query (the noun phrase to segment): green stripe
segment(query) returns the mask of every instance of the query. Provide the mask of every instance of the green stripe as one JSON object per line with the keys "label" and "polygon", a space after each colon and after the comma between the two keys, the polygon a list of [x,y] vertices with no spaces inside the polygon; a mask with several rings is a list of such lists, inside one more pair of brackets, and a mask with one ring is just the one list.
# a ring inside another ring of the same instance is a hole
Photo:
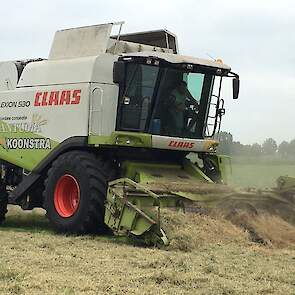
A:
{"label": "green stripe", "polygon": [[139,133],[133,132],[115,131],[109,136],[104,136],[90,135],[88,139],[88,143],[94,145],[109,145],[120,146],[141,147],[152,147],[152,138],[151,134]]}
{"label": "green stripe", "polygon": [[10,125],[5,122],[0,121],[1,126],[0,135],[0,159],[4,160],[15,165],[30,171],[40,163],[47,155],[53,151],[53,149],[59,145],[59,143],[51,139],[50,140],[51,149],[30,149],[26,148],[22,149],[18,148],[14,149],[11,149],[6,145],[7,139],[19,138],[26,139],[33,139],[40,138],[46,139],[46,137],[40,135],[35,133],[29,132],[25,132],[16,128],[14,131],[16,132],[4,132],[5,130],[9,130]]}

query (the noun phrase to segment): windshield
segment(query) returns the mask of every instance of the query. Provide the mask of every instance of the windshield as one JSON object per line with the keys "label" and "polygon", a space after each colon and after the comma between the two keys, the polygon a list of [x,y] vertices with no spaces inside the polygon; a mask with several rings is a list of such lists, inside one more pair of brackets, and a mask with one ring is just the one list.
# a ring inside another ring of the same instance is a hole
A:
{"label": "windshield", "polygon": [[213,77],[200,73],[183,72],[183,71],[176,69],[165,68],[163,73],[158,90],[157,103],[151,123],[151,133],[156,134],[174,137],[197,138],[201,138],[202,136],[204,123],[204,118],[207,111],[208,99]]}
{"label": "windshield", "polygon": [[151,66],[151,65],[131,63],[127,65],[125,89],[121,97],[120,108],[120,129],[146,132],[157,135],[188,138],[202,138],[203,136],[206,119],[208,113],[209,97],[211,97],[213,78],[212,74],[196,73],[174,68]]}

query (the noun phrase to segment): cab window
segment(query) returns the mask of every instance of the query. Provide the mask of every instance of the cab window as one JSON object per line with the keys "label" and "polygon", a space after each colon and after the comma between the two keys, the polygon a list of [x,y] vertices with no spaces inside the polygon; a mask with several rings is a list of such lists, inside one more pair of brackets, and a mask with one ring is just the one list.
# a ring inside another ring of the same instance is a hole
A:
{"label": "cab window", "polygon": [[121,98],[120,107],[121,116],[120,121],[120,129],[125,130],[131,130],[144,131],[146,127],[148,118],[150,117],[152,101],[155,89],[156,82],[158,74],[159,68],[153,66],[138,64],[128,64],[126,72],[126,83],[124,92]]}

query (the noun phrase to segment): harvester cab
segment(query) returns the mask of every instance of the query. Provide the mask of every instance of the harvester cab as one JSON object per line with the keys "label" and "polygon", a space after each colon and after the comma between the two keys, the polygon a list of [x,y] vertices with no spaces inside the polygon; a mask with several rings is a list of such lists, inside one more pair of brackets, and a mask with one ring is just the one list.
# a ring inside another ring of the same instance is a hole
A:
{"label": "harvester cab", "polygon": [[[220,60],[213,61],[179,55],[177,36],[166,30],[161,30],[122,35],[121,30],[123,23],[112,23],[64,30],[56,32],[48,59],[38,59],[6,62],[0,63],[0,100],[1,104],[0,155],[2,171],[1,186],[3,196],[0,205],[0,220],[4,220],[7,203],[19,205],[24,209],[44,208],[51,223],[58,231],[82,233],[104,228],[104,223],[115,232],[143,236],[154,243],[160,241],[167,242],[164,232],[160,227],[160,208],[164,206],[185,208],[187,203],[195,202],[205,190],[203,185],[210,183],[226,183],[229,159],[215,154],[218,143],[213,137],[220,128],[221,119],[224,112],[224,101],[221,97],[221,88],[223,80],[228,77],[233,80],[233,99],[239,98],[239,76]],[[119,25],[119,34],[111,35],[114,25]]]}
{"label": "harvester cab", "polygon": [[[152,134],[153,143],[155,148],[182,148],[194,151],[194,146],[198,143],[194,139],[212,138],[220,128],[221,118],[224,113],[224,102],[221,96],[221,86],[223,77],[233,77],[233,98],[238,98],[239,88],[239,76],[231,71],[231,69],[220,60],[212,61],[178,55],[177,36],[167,31],[156,31],[120,36],[124,40],[131,40],[140,43],[149,40],[150,45],[155,46],[162,44],[167,45],[160,51],[145,51],[143,44],[138,52],[122,53],[114,64],[114,82],[119,85],[118,113],[116,126],[118,130]],[[184,142],[177,140],[171,142],[167,137],[187,139],[192,141]]]}
{"label": "harvester cab", "polygon": [[[120,85],[117,125],[118,130],[141,132],[153,134],[156,143],[162,144],[160,138],[171,137],[194,139],[200,139],[213,136],[220,127],[221,117],[224,113],[223,101],[220,97],[222,78],[232,75],[238,82],[238,76],[230,72],[230,68],[219,62],[211,62],[185,57],[170,53],[140,52],[141,53],[125,54],[114,65],[114,81]],[[167,147],[182,147],[177,141]],[[237,98],[238,88],[238,83],[234,82],[235,92]],[[218,84],[218,93],[213,94],[214,85]],[[209,114],[211,105],[214,105],[214,113]],[[187,147],[193,149],[191,141]]]}

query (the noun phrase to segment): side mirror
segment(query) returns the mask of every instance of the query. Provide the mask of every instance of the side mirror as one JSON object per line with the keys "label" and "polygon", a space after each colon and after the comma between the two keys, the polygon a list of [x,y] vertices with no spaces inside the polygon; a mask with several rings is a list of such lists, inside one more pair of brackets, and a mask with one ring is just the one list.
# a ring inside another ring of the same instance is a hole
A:
{"label": "side mirror", "polygon": [[240,82],[239,78],[235,77],[233,80],[233,99],[238,99],[239,94]]}
{"label": "side mirror", "polygon": [[125,62],[121,61],[116,61],[115,63],[114,61],[113,74],[113,82],[116,83],[120,83],[124,82],[125,74]]}

